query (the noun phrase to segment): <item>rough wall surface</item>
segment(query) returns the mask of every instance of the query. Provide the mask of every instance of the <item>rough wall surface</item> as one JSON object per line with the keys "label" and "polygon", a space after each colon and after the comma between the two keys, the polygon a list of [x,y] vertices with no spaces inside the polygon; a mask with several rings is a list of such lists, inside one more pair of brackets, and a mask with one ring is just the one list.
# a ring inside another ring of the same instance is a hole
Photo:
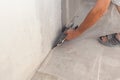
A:
{"label": "rough wall surface", "polygon": [[61,7],[60,0],[1,0],[0,3],[0,80],[29,80],[31,76],[35,70],[43,60],[46,56],[50,49],[52,45],[52,43],[54,39],[57,34],[56,34],[61,26]]}

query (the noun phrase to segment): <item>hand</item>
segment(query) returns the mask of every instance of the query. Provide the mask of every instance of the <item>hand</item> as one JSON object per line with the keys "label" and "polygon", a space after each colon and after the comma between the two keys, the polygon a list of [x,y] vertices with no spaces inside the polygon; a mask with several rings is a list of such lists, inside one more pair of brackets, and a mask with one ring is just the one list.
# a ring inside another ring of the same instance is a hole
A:
{"label": "hand", "polygon": [[67,33],[66,40],[70,40],[76,38],[78,35],[79,37],[79,31],[78,30],[70,29],[65,32]]}

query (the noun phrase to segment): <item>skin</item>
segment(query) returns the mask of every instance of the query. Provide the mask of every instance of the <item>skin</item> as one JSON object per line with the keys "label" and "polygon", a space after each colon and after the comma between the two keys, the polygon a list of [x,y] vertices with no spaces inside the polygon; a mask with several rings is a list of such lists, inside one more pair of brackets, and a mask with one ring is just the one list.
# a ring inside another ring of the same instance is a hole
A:
{"label": "skin", "polygon": [[66,40],[70,40],[75,38],[79,36],[83,33],[88,29],[94,25],[104,14],[107,10],[110,4],[111,0],[97,0],[96,4],[95,5],[91,10],[86,17],[77,30],[75,30],[69,29],[66,33],[68,34],[66,38]]}

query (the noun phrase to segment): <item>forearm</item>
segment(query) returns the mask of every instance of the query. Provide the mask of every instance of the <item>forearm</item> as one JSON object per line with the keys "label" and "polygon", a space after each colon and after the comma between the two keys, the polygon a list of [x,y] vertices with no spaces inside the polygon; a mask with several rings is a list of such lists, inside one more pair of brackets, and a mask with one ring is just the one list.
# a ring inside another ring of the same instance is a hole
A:
{"label": "forearm", "polygon": [[87,29],[94,25],[102,16],[104,13],[104,11],[96,10],[98,9],[95,9],[91,10],[85,19],[81,24],[78,29],[80,33],[82,33]]}
{"label": "forearm", "polygon": [[86,30],[96,23],[106,11],[108,8],[111,1],[112,0],[97,0],[97,2],[95,6],[93,8],[88,14],[85,19],[82,23],[78,28],[79,29],[73,30],[68,30],[67,33],[68,34],[66,38],[66,40],[70,40],[79,36]]}
{"label": "forearm", "polygon": [[[79,34],[81,34],[86,30],[95,24],[103,15],[107,10],[108,7],[110,3],[111,2],[108,0],[109,2],[107,2],[103,5],[99,4],[101,3],[99,1],[94,8],[89,12],[85,19],[82,23],[77,30],[78,30]],[[104,5],[105,5],[105,6],[104,7]]]}

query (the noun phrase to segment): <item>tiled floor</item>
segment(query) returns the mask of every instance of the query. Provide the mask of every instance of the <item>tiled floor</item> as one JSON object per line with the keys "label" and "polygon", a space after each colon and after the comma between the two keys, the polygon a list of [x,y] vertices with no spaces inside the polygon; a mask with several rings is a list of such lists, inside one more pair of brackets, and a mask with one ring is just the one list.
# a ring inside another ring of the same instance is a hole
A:
{"label": "tiled floor", "polygon": [[[118,17],[113,16],[114,15],[110,12],[111,11],[114,11],[112,7],[111,10],[110,10],[108,15],[106,15],[106,19],[108,19],[107,21],[103,19],[101,19],[101,22],[99,22],[92,28],[86,32],[80,37],[71,41],[65,42],[62,46],[58,47],[51,51],[50,55],[49,56],[42,66],[38,71],[33,79],[34,80],[120,80],[120,46],[112,47],[106,47],[98,43],[97,38],[98,36],[113,32],[117,31],[118,29],[120,32],[120,28],[118,24],[117,24],[118,20],[116,18]],[[86,15],[82,13],[85,13],[89,10],[87,8],[90,8],[92,4],[82,4],[81,7],[79,14],[82,15]],[[110,22],[109,18],[113,20],[114,22],[115,23],[111,23],[111,20]],[[82,21],[82,17],[78,17],[81,19],[77,19]],[[86,10],[86,11],[81,8],[86,8]],[[114,18],[109,17],[112,15],[113,17]],[[116,25],[118,25],[116,27],[112,27]],[[105,25],[104,24],[106,23],[106,27],[104,27]],[[86,6],[87,5],[89,6]],[[112,24],[114,25],[111,25]]]}
{"label": "tiled floor", "polygon": [[[58,47],[52,51],[50,55],[46,61],[39,70],[38,72],[46,74],[45,73],[58,77],[57,78],[55,80],[59,80],[59,79],[65,80],[120,80],[120,47],[117,47],[119,46],[113,48],[107,47],[105,47],[101,45],[94,39],[86,39],[80,40],[78,39],[70,42],[66,42],[63,46],[59,47]],[[41,79],[39,80],[43,80],[45,79]],[[49,79],[52,80],[54,80],[54,79]]]}

